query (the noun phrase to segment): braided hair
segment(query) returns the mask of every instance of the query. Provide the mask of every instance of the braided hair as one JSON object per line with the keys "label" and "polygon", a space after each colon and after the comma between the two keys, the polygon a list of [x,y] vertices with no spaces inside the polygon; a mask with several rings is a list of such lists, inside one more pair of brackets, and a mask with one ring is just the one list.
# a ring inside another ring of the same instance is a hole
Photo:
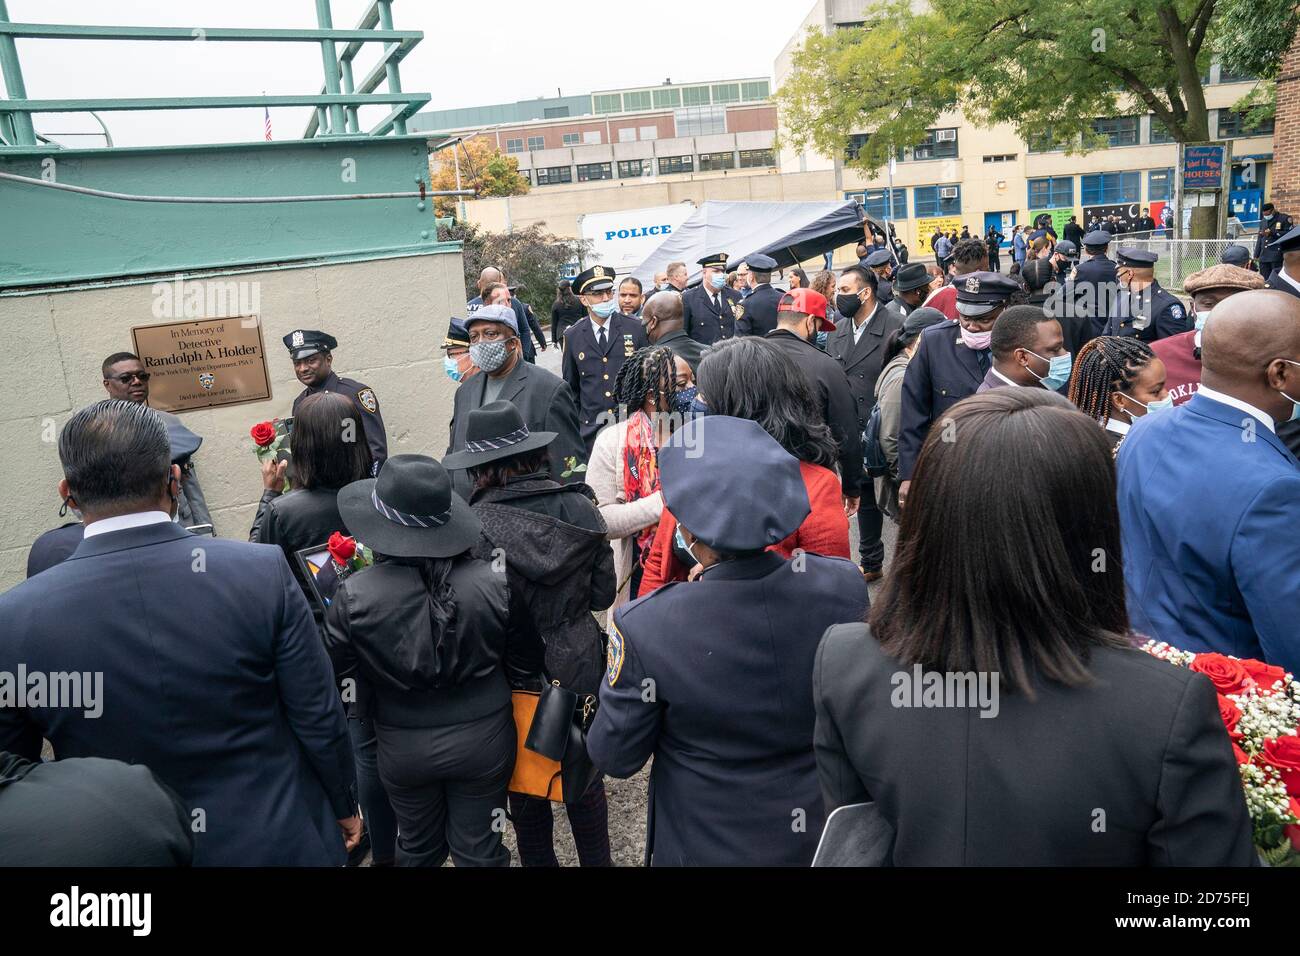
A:
{"label": "braided hair", "polygon": [[1110,419],[1111,397],[1114,392],[1130,390],[1138,374],[1155,356],[1150,346],[1134,337],[1103,336],[1092,339],[1081,348],[1076,358],[1069,388],[1069,399],[1083,412],[1104,425]]}
{"label": "braided hair", "polygon": [[628,415],[643,408],[648,394],[659,392],[667,409],[671,412],[673,399],[677,391],[674,353],[666,347],[649,346],[638,350],[624,362],[615,379],[614,398],[623,408],[623,414]]}

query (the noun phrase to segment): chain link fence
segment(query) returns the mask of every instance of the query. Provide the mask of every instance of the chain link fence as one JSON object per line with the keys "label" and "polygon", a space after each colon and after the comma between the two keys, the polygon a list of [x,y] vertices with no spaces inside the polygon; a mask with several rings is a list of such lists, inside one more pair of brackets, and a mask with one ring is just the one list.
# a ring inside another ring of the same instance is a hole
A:
{"label": "chain link fence", "polygon": [[1237,239],[1193,239],[1137,238],[1126,235],[1115,236],[1109,255],[1113,258],[1118,246],[1135,247],[1157,253],[1160,257],[1155,266],[1155,276],[1162,286],[1170,290],[1181,291],[1186,277],[1194,273],[1218,264],[1225,249],[1232,245],[1242,246],[1249,256],[1254,250],[1254,237],[1244,237]]}

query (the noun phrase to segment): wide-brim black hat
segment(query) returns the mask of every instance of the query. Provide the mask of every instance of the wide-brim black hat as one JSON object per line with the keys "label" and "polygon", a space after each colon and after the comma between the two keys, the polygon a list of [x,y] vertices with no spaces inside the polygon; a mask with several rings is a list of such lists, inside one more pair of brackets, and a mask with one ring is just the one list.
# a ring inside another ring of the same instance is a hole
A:
{"label": "wide-brim black hat", "polygon": [[419,455],[397,455],[385,460],[377,478],[357,481],[338,491],[337,505],[347,529],[357,540],[378,553],[396,557],[446,558],[463,553],[479,540],[482,528],[480,521],[463,499],[453,491],[450,477],[445,468],[432,458]]}
{"label": "wide-brim black hat", "polygon": [[895,292],[908,292],[929,285],[933,278],[926,269],[924,264],[918,263],[909,263],[899,267],[892,285]]}
{"label": "wide-brim black hat", "polygon": [[549,431],[530,431],[516,406],[508,400],[496,400],[468,413],[465,448],[445,456],[441,463],[446,469],[455,470],[479,466],[493,461],[511,457],[547,446],[557,437],[557,433]]}

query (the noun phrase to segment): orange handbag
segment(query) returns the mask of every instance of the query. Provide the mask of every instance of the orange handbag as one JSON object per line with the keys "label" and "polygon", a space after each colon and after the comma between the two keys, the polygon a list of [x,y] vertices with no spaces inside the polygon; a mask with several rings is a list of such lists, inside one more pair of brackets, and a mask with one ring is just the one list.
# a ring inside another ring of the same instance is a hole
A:
{"label": "orange handbag", "polygon": [[512,694],[512,705],[517,737],[517,754],[514,768],[508,788],[510,792],[563,803],[562,765],[560,761],[550,759],[529,749],[525,745],[540,698],[540,691],[514,690]]}

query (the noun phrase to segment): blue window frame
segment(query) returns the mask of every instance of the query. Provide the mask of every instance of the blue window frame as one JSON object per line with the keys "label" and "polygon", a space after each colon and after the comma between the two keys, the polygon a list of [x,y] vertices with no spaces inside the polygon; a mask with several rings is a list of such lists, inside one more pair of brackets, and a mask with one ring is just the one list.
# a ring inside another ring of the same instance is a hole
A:
{"label": "blue window frame", "polygon": [[1074,176],[1052,177],[1032,179],[1028,180],[1028,208],[1032,210],[1070,207],[1074,206]]}
{"label": "blue window frame", "polygon": [[1140,173],[1127,171],[1085,175],[1081,176],[1081,199],[1084,206],[1113,204],[1140,201]]}
{"label": "blue window frame", "polygon": [[913,191],[914,213],[916,218],[956,215],[961,214],[961,188],[959,184],[915,187]]}
{"label": "blue window frame", "polygon": [[846,194],[846,198],[854,199],[862,205],[870,216],[877,219],[906,219],[906,190],[900,186],[893,189],[892,210],[887,208],[890,204],[887,198],[888,189],[876,189]]}
{"label": "blue window frame", "polygon": [[1150,170],[1148,174],[1148,201],[1171,200],[1173,189],[1173,168],[1168,168]]}

